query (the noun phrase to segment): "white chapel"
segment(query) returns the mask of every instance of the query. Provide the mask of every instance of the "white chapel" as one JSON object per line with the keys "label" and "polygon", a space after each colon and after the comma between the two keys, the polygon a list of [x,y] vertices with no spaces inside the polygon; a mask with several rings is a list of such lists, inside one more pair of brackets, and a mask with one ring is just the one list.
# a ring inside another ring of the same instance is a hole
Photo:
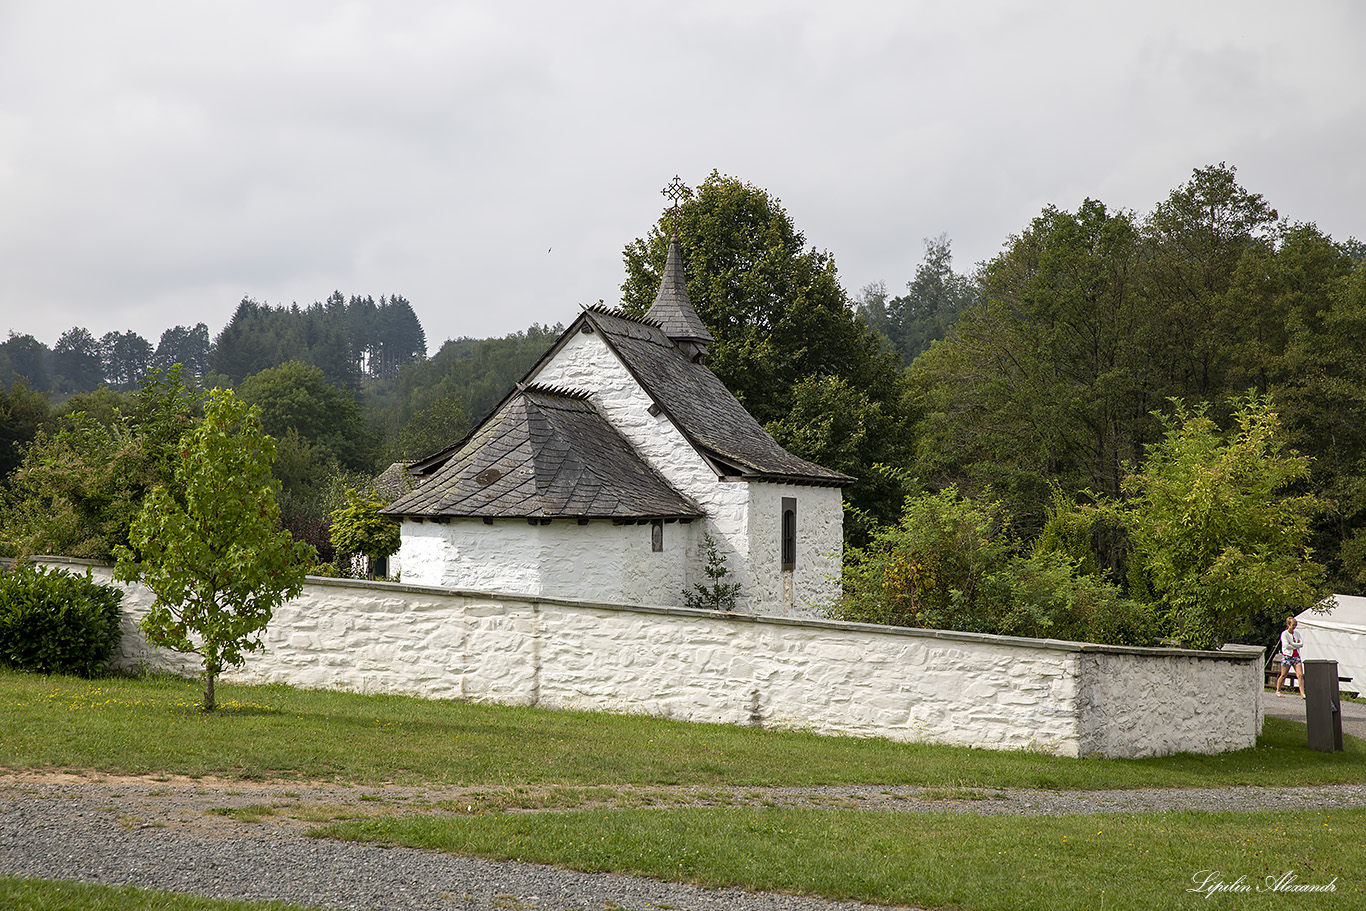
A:
{"label": "white chapel", "polygon": [[462,442],[406,467],[415,487],[383,510],[401,523],[400,564],[404,583],[634,605],[679,606],[696,583],[707,587],[705,535],[713,539],[728,571],[724,581],[739,583],[737,611],[782,616],[813,616],[837,595],[842,543],[842,488],[855,479],[789,454],[760,426],[704,364],[712,339],[689,301],[677,240],[673,240],[656,300],[642,319],[600,307],[584,310],[498,406]]}

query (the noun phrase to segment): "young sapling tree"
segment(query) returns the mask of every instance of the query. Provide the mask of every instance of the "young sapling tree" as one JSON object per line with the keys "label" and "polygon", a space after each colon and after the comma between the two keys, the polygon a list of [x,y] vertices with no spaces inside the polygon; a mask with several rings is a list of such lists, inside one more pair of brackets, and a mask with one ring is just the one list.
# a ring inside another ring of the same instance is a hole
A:
{"label": "young sapling tree", "polygon": [[175,491],[159,485],[151,492],[129,531],[130,547],[117,547],[116,578],[144,582],[157,598],[141,625],[151,644],[202,656],[205,684],[204,711],[215,709],[214,681],[225,668],[243,665],[245,653],[261,649],[261,635],[278,605],[300,593],[307,569],[313,561],[313,548],[295,541],[282,529],[275,494],[277,483],[270,474],[275,442],[261,430],[258,410],[238,400],[231,390],[215,389],[209,394],[203,421],[185,433],[180,442]]}
{"label": "young sapling tree", "polygon": [[704,533],[704,546],[706,553],[705,573],[711,580],[710,587],[695,582],[691,591],[685,590],[683,594],[685,605],[690,608],[731,612],[734,611],[741,586],[738,582],[730,583],[723,581],[729,572],[724,559],[719,553],[716,542],[708,533]]}

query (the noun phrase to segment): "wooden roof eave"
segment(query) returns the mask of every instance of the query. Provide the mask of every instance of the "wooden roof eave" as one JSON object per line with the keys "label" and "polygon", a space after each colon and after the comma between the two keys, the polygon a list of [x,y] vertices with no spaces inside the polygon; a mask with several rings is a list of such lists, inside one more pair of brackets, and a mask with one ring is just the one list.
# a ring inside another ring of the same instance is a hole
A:
{"label": "wooden roof eave", "polygon": [[409,512],[388,514],[389,518],[422,522],[445,523],[455,520],[495,520],[518,521],[536,520],[559,521],[610,521],[615,523],[646,522],[659,520],[667,522],[690,522],[703,518],[705,514],[689,512],[632,514],[619,515],[605,514],[580,514],[547,515],[540,510],[526,513],[489,515],[480,513],[458,514],[442,514]]}

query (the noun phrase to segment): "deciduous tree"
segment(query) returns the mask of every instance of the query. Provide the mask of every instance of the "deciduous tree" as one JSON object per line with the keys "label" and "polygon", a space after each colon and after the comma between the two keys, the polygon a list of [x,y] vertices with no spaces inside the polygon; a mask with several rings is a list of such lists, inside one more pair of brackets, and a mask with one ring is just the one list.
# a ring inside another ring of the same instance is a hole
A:
{"label": "deciduous tree", "polygon": [[1086,488],[1117,497],[1125,462],[1139,459],[1143,444],[1159,434],[1151,413],[1164,402],[1164,376],[1154,363],[1161,323],[1145,295],[1140,269],[1145,255],[1133,215],[1111,211],[1099,201],[1086,200],[1075,214],[1049,207],[980,273],[984,299],[963,314],[946,342],[933,348],[912,365],[911,376],[924,417],[919,430],[919,476],[936,487],[956,482],[974,496],[992,486],[1027,530],[1037,528],[1051,499],[1050,480],[1072,493]]}
{"label": "deciduous tree", "polygon": [[200,322],[193,327],[177,326],[163,331],[152,360],[153,366],[167,371],[174,365],[179,363],[190,376],[201,377],[208,371],[210,342],[207,324]]}
{"label": "deciduous tree", "polygon": [[899,353],[904,364],[909,364],[934,341],[943,338],[961,313],[977,299],[977,289],[970,279],[953,271],[951,244],[946,234],[924,240],[925,254],[904,294],[889,298],[883,285],[870,286],[864,289],[863,300],[858,309],[859,315],[873,328],[886,336]]}
{"label": "deciduous tree", "polygon": [[143,450],[123,419],[109,426],[79,411],[66,417],[56,430],[40,432],[25,450],[23,461],[12,475],[0,529],[5,551],[21,554],[43,553],[93,559],[109,559],[115,546],[126,542],[130,525],[149,486],[156,480]]}
{"label": "deciduous tree", "polygon": [[7,390],[0,387],[0,481],[7,480],[11,472],[22,462],[23,452],[51,414],[46,395],[31,390],[25,383],[15,383]]}
{"label": "deciduous tree", "polygon": [[313,549],[292,539],[281,527],[271,471],[274,441],[261,430],[258,410],[238,400],[230,390],[211,391],[202,422],[182,438],[175,490],[162,485],[153,490],[132,526],[129,547],[118,547],[116,576],[123,581],[143,581],[157,597],[141,626],[152,644],[202,656],[205,682],[204,710],[215,709],[214,683],[223,670],[244,663],[246,653],[261,649],[260,637],[277,606],[300,593]]}
{"label": "deciduous tree", "polygon": [[876,401],[887,402],[897,398],[898,361],[883,351],[880,340],[855,317],[830,254],[810,246],[779,201],[764,190],[713,171],[693,198],[681,204],[676,217],[666,213],[648,236],[634,241],[624,250],[627,278],[622,287],[624,309],[642,315],[655,299],[667,254],[670,233],[676,226],[691,303],[716,340],[709,348],[708,365],[762,424],[788,415],[798,381],[809,377],[838,376]]}
{"label": "deciduous tree", "polygon": [[395,454],[402,460],[412,460],[436,453],[462,439],[471,428],[468,413],[460,396],[454,392],[444,392],[448,385],[444,383],[434,391],[441,393],[427,405],[414,413],[400,431],[394,446]]}
{"label": "deciduous tree", "polygon": [[44,553],[107,560],[117,545],[127,544],[129,528],[151,486],[174,484],[174,468],[179,440],[198,413],[200,395],[183,384],[179,369],[165,374],[154,370],[146,386],[128,400],[106,390],[73,398],[74,409],[63,412],[26,447],[5,499],[1,539],[8,550],[21,553]]}
{"label": "deciduous tree", "polygon": [[108,332],[100,339],[101,355],[106,379],[113,385],[128,389],[137,387],[152,367],[153,346],[146,339],[132,330],[122,332]]}
{"label": "deciduous tree", "polygon": [[361,496],[352,488],[346,491],[346,506],[331,512],[331,542],[339,554],[363,554],[369,562],[369,571],[373,574],[379,562],[398,551],[401,541],[399,525],[388,517],[381,515],[380,510],[387,504],[374,492],[367,496]]}
{"label": "deciduous tree", "polygon": [[[683,258],[689,299],[715,340],[709,348],[707,364],[760,423],[781,429],[793,426],[792,413],[799,402],[807,415],[819,400],[831,406],[844,399],[828,385],[820,395],[811,383],[834,378],[881,413],[882,433],[863,436],[864,446],[849,464],[872,466],[891,449],[899,462],[910,453],[910,441],[899,358],[854,314],[830,253],[811,247],[778,200],[764,190],[713,172],[690,200],[662,218],[648,236],[632,242],[624,251],[627,277],[622,287],[624,310],[642,315],[657,295],[671,232],[676,231]],[[847,501],[862,512],[893,520],[900,494],[891,497],[861,482],[846,490]],[[797,453],[818,460],[822,454],[808,449]]]}
{"label": "deciduous tree", "polygon": [[320,368],[297,361],[291,361],[276,367],[269,368],[243,380],[237,391],[243,401],[258,407],[264,431],[277,439],[292,429],[313,449],[319,458],[335,460],[342,467],[355,470],[373,469],[374,443],[366,428],[360,407],[353,395],[328,383]]}
{"label": "deciduous tree", "polygon": [[1316,522],[1314,546],[1327,568],[1334,592],[1359,593],[1366,585],[1366,426],[1359,417],[1366,412],[1366,277],[1366,266],[1357,262],[1348,251],[1307,224],[1288,230],[1275,257],[1266,263],[1261,274],[1242,284],[1253,307],[1278,319],[1285,345],[1278,351],[1252,362],[1270,375],[1265,387],[1274,391],[1289,443],[1300,451],[1314,454],[1311,488],[1333,505]]}
{"label": "deciduous tree", "polygon": [[[1245,257],[1264,258],[1274,249],[1278,214],[1263,197],[1238,185],[1235,168],[1222,163],[1194,170],[1190,181],[1173,191],[1146,219],[1142,230],[1149,243],[1149,293],[1163,311],[1169,341],[1165,350],[1181,396],[1196,400],[1212,400],[1230,386],[1228,371],[1240,363],[1239,341],[1263,324],[1241,296],[1230,292],[1240,263]],[[1232,387],[1243,392],[1247,385],[1234,380]]]}
{"label": "deciduous tree", "polygon": [[48,391],[50,387],[49,365],[51,354],[46,345],[27,334],[17,334],[11,331],[6,341],[0,344],[0,387],[20,382],[37,391]]}
{"label": "deciduous tree", "polygon": [[1133,541],[1130,562],[1131,591],[1156,605],[1168,635],[1192,647],[1213,647],[1252,630],[1259,620],[1301,612],[1324,599],[1323,572],[1308,547],[1312,519],[1325,505],[1315,497],[1295,491],[1309,475],[1309,459],[1286,448],[1279,418],[1268,399],[1251,394],[1237,405],[1235,430],[1226,438],[1202,407],[1191,411],[1180,405],[1165,423],[1164,438],[1151,448],[1144,468],[1125,478],[1126,501],[1113,511]]}
{"label": "deciduous tree", "polygon": [[79,393],[92,391],[104,384],[104,372],[99,343],[86,328],[74,327],[61,334],[53,350],[53,371],[57,387],[63,391]]}

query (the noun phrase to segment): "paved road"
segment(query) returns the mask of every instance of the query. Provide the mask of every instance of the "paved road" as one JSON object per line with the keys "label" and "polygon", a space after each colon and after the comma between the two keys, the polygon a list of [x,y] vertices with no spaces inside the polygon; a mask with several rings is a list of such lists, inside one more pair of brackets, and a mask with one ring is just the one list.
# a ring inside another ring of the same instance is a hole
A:
{"label": "paved road", "polygon": [[[1295,693],[1287,693],[1279,698],[1272,692],[1267,690],[1264,694],[1263,707],[1266,715],[1302,722],[1306,722],[1306,702]],[[1366,704],[1343,700],[1341,704],[1343,734],[1350,735],[1366,740]]]}

